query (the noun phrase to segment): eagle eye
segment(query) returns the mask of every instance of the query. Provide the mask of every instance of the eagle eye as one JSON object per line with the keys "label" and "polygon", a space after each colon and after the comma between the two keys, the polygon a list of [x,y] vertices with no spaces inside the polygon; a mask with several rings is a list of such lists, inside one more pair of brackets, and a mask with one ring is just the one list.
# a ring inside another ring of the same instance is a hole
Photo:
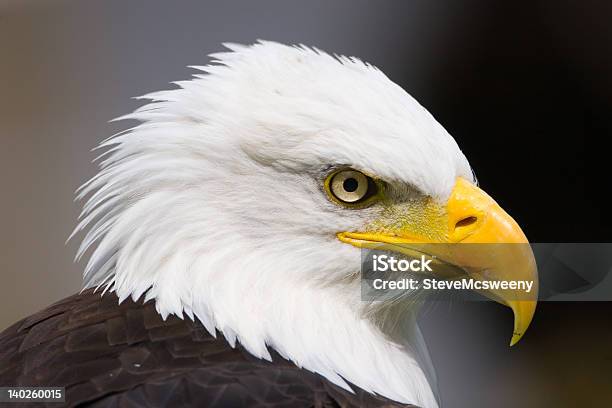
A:
{"label": "eagle eye", "polygon": [[356,206],[361,207],[370,203],[372,198],[376,196],[378,192],[378,185],[373,179],[358,171],[353,169],[343,169],[334,172],[328,176],[325,182],[326,189],[333,201],[346,206],[354,207]]}

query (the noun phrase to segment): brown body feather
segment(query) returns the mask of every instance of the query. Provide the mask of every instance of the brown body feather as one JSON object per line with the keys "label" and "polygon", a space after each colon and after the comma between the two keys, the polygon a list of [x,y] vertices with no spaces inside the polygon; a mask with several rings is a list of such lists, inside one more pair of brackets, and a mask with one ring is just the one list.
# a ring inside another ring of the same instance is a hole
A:
{"label": "brown body feather", "polygon": [[[354,395],[337,387],[318,375],[301,369],[274,353],[272,363],[251,356],[239,346],[231,348],[222,336],[212,337],[200,323],[171,316],[164,322],[155,309],[153,302],[134,302],[128,299],[120,305],[114,293],[102,295],[89,290],[65,299],[13,325],[0,334],[0,386],[65,386],[67,406],[116,407],[375,407],[399,405],[357,389]],[[47,405],[57,407],[57,402]]]}

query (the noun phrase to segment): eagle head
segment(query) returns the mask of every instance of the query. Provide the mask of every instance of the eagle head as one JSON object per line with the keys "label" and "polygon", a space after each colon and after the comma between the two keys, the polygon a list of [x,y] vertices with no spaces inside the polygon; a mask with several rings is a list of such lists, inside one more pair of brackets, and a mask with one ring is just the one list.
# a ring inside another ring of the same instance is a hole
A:
{"label": "eagle head", "polygon": [[[85,270],[85,287],[101,287],[116,292],[120,299],[153,299],[160,314],[198,319],[214,336],[221,332],[232,346],[238,342],[256,357],[270,359],[270,348],[301,367],[318,373],[341,387],[349,388],[349,383],[397,401],[436,407],[435,385],[414,326],[414,302],[392,301],[392,306],[361,300],[361,248],[379,247],[402,255],[421,243],[463,246],[468,243],[528,243],[519,226],[476,183],[470,165],[453,138],[418,102],[376,68],[355,58],[332,56],[317,49],[261,41],[251,46],[227,44],[229,51],[213,55],[212,65],[193,67],[200,71],[190,80],[176,83],[178,88],[146,95],[147,105],[121,118],[137,120],[139,124],[101,143],[100,172],[81,188],[77,197],[86,199],[77,231],[87,231],[76,258],[90,254]],[[458,250],[436,253],[450,264],[456,264],[475,277],[480,271],[499,279],[538,279],[533,256],[528,246],[518,245],[487,261]],[[519,340],[532,319],[536,302],[510,299],[503,292],[492,290],[484,294],[512,308],[515,320],[512,344]]]}

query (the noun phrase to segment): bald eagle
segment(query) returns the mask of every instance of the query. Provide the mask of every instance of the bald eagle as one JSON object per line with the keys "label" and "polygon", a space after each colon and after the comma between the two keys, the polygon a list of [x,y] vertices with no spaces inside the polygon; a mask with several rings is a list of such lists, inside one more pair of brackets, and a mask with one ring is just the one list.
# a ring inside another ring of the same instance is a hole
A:
{"label": "bald eagle", "polygon": [[[227,44],[228,51],[219,53],[190,80],[176,83],[179,88],[145,95],[148,104],[121,118],[137,120],[139,124],[101,143],[100,172],[78,190],[77,197],[86,201],[75,234],[85,234],[76,259],[87,254],[83,291],[9,327],[0,336],[0,385],[65,386],[68,405],[115,406],[438,406],[435,379],[417,323],[415,302],[366,302],[360,298],[360,249],[376,245],[399,254],[417,243],[528,243],[517,223],[477,186],[471,167],[453,138],[418,102],[375,67],[356,58],[330,55],[317,49],[262,41],[250,46]],[[532,252],[519,245],[492,260],[468,259],[461,251],[445,254],[445,261],[468,266],[467,274],[485,268],[488,277],[538,280]],[[535,300],[516,300],[492,289],[484,294],[510,307],[514,313],[513,345],[524,335],[535,310]],[[391,325],[385,324],[391,314],[402,317]]]}

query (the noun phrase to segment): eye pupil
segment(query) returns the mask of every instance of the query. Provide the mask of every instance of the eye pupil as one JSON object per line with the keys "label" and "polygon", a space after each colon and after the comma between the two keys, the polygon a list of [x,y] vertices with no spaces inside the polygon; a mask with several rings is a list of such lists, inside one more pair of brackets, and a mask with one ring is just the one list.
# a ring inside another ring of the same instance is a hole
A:
{"label": "eye pupil", "polygon": [[358,186],[359,185],[357,180],[356,179],[351,177],[344,180],[343,185],[344,190],[348,192],[353,192],[357,190]]}

